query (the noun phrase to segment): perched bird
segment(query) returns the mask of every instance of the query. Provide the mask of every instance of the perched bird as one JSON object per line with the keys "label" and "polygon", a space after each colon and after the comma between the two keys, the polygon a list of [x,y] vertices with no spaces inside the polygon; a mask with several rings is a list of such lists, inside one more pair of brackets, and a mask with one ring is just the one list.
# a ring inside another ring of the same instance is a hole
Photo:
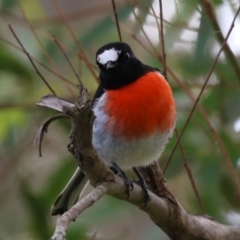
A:
{"label": "perched bird", "polygon": [[[93,99],[93,110],[96,117],[93,126],[93,133],[92,142],[100,159],[102,159],[109,167],[113,161],[122,169],[129,169],[135,166],[146,165],[159,158],[173,134],[176,118],[175,104],[171,88],[159,70],[144,64],[136,57],[128,44],[121,42],[114,42],[105,45],[98,50],[96,54],[96,62],[100,70],[100,83]],[[52,215],[62,214],[70,208],[76,201],[86,182],[84,175],[78,167],[73,177],[57,199],[52,208]]]}

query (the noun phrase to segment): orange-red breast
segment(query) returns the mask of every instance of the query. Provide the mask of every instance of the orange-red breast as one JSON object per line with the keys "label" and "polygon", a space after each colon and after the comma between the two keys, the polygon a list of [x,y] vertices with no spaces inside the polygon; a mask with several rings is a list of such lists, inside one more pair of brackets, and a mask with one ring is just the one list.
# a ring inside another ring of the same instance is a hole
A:
{"label": "orange-red breast", "polygon": [[[96,117],[93,126],[93,137],[92,142],[100,158],[109,166],[113,161],[121,168],[128,169],[134,166],[145,165],[159,158],[166,146],[172,136],[175,125],[176,117],[175,103],[170,86],[158,69],[146,65],[136,58],[129,45],[121,42],[114,42],[103,46],[96,52],[96,62],[100,70],[100,83],[93,100],[93,110]],[[59,196],[52,209],[52,215],[61,214],[67,210],[77,199],[82,189],[81,183],[84,175],[79,168],[63,192]]]}

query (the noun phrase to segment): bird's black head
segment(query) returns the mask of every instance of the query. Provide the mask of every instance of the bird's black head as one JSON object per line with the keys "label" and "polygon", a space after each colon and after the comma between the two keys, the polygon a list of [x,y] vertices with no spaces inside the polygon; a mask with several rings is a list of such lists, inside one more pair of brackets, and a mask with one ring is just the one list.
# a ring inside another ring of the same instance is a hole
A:
{"label": "bird's black head", "polygon": [[143,64],[136,58],[129,45],[125,43],[121,42],[113,42],[103,46],[97,51],[96,56],[96,62],[100,70],[100,81],[103,88],[108,89],[116,89],[128,84],[136,80],[144,74]]}

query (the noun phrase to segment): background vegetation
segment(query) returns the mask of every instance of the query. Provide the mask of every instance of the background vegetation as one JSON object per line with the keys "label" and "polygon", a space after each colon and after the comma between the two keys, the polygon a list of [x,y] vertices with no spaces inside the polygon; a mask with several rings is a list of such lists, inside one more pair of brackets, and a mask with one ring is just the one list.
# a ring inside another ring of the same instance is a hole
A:
{"label": "background vegetation", "polygon": [[[95,65],[95,52],[102,44],[119,40],[114,18],[111,1],[103,0],[71,0],[67,1],[29,0],[0,0],[0,183],[0,239],[48,239],[53,232],[56,218],[49,216],[51,205],[74,171],[77,164],[67,149],[70,126],[69,121],[63,120],[53,123],[43,141],[43,158],[38,158],[38,149],[33,144],[36,133],[43,122],[55,112],[39,108],[34,105],[44,95],[51,93],[36,73],[9,30],[8,23],[12,26],[18,37],[29,53],[40,62],[35,62],[41,73],[55,91],[57,95],[70,101],[75,101],[78,95],[77,78],[57,44],[61,45],[81,79],[92,95],[97,87],[96,77],[99,73]],[[200,101],[201,108],[196,109],[181,140],[183,150],[197,187],[204,208],[199,204],[190,182],[184,166],[183,155],[178,147],[174,154],[165,175],[172,191],[182,204],[193,214],[204,212],[222,223],[239,224],[240,197],[239,184],[240,148],[240,66],[239,62],[240,46],[239,42],[240,26],[238,17],[229,42],[229,48],[225,48],[204,91]],[[211,1],[195,0],[163,0],[164,29],[165,47],[168,69],[167,75],[176,100],[178,117],[177,126],[179,133],[184,125],[207,76],[239,5],[239,0],[215,0]],[[109,197],[105,197],[70,225],[68,239],[140,239],[169,239],[151,221],[145,214],[129,204]],[[145,63],[163,69],[161,58],[161,51],[159,39],[159,8],[158,1],[145,0],[133,1],[117,0],[116,4],[122,37],[124,41],[129,43],[138,57]],[[174,137],[161,158],[160,165],[164,168],[176,141]],[[63,12],[79,43],[76,43],[57,8]],[[91,64],[86,64],[80,46]]]}

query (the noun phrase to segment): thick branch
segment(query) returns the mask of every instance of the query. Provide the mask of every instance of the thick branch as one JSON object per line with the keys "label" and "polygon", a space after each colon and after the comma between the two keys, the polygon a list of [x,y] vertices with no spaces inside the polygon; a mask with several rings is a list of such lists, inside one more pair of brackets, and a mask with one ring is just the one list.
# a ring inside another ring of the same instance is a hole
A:
{"label": "thick branch", "polygon": [[[52,238],[55,240],[61,240],[65,239],[68,225],[70,221],[75,220],[78,215],[94,203],[105,194],[108,194],[119,199],[125,200],[133,204],[146,212],[156,225],[160,227],[171,239],[180,240],[240,240],[240,227],[229,226],[223,225],[207,217],[198,215],[195,216],[188,213],[175,198],[167,187],[166,182],[159,167],[155,161],[149,168],[141,168],[139,169],[143,174],[148,184],[149,189],[150,201],[144,209],[143,194],[142,190],[136,183],[130,194],[129,199],[126,200],[126,188],[123,180],[113,173],[98,157],[92,145],[92,127],[94,116],[92,111],[90,98],[86,90],[82,88],[78,101],[73,105],[65,101],[54,96],[48,97],[49,101],[45,98],[37,105],[57,109],[62,109],[62,113],[68,115],[72,120],[72,126],[71,141],[69,145],[69,151],[71,151],[78,161],[79,165],[95,188],[91,193],[80,201],[72,208],[60,217],[57,223],[56,230]],[[52,105],[55,100],[58,107]],[[153,184],[152,178],[154,178],[155,183]]]}

